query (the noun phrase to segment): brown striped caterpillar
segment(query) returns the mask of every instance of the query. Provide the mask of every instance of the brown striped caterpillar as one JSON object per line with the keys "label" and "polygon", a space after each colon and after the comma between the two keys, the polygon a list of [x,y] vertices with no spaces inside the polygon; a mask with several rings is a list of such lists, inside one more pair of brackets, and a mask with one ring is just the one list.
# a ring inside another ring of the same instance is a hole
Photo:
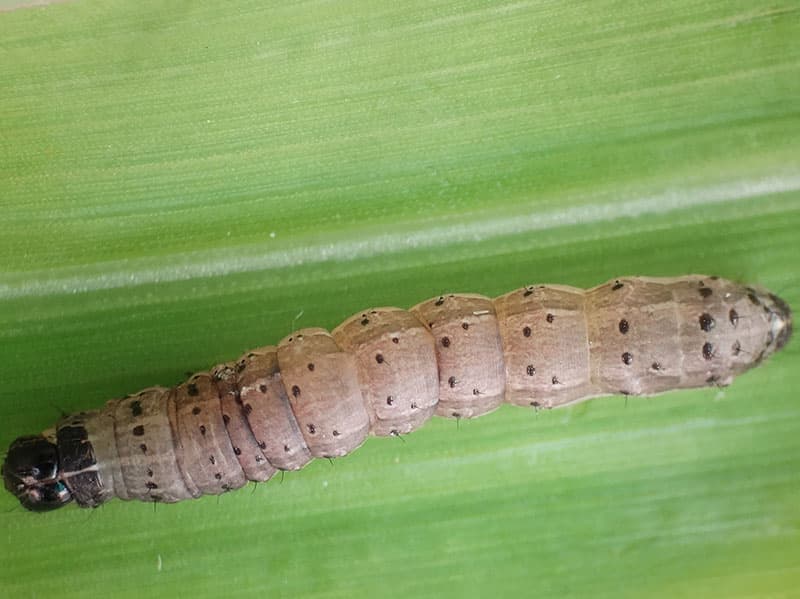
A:
{"label": "brown striped caterpillar", "polygon": [[714,277],[694,275],[675,278],[619,278],[589,290],[557,285],[532,285],[493,299],[473,294],[444,295],[423,302],[410,309],[376,308],[353,315],[332,331],[311,327],[291,333],[276,346],[253,350],[237,361],[195,375],[174,389],[155,387],[107,403],[103,409],[69,415],[41,435],[20,437],[12,443],[3,467],[4,486],[30,511],[48,511],[74,500],[82,507],[95,507],[113,497],[168,502],[220,493],[269,478],[278,470],[298,470],[315,457],[344,456],[362,444],[368,434],[383,436],[409,434],[433,415],[470,419],[492,411],[505,401],[516,405],[552,408],[607,394],[650,395],[674,389],[730,384],[734,376],[756,365],[786,344],[793,328],[790,307],[772,293]]}

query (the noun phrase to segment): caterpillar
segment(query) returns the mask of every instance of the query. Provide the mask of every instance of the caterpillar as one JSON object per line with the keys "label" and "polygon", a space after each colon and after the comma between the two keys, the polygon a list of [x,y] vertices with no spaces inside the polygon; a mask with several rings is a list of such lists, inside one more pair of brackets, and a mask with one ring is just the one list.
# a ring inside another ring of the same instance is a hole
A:
{"label": "caterpillar", "polygon": [[368,435],[393,436],[409,434],[433,416],[475,418],[493,411],[503,402],[534,408],[556,408],[606,394],[651,395],[674,389],[729,385],[734,376],[757,365],[790,340],[793,318],[788,304],[765,289],[742,285],[714,276],[692,275],[672,278],[618,278],[588,290],[561,285],[530,285],[493,299],[474,294],[450,294],[432,298],[406,310],[390,307],[369,309],[351,316],[331,332],[321,328],[304,328],[288,335],[276,345],[254,349],[237,360],[194,375],[174,388],[153,387],[107,403],[103,409],[70,414],[40,435],[21,436],[11,443],[2,470],[5,486],[29,511],[49,511],[75,500],[80,507],[95,507],[112,498],[172,502],[234,490],[251,481],[266,481],[279,470],[298,470],[314,458],[344,456],[360,446]]}

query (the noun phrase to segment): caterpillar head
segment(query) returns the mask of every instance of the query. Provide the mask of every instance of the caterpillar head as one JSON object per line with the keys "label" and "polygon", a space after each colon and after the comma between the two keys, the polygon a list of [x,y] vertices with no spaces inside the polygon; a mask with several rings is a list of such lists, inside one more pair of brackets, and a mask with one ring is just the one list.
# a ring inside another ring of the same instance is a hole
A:
{"label": "caterpillar head", "polygon": [[2,474],[6,489],[15,495],[26,509],[39,512],[53,510],[70,502],[72,498],[69,490],[60,476],[57,446],[42,435],[18,437],[11,445],[2,468]]}

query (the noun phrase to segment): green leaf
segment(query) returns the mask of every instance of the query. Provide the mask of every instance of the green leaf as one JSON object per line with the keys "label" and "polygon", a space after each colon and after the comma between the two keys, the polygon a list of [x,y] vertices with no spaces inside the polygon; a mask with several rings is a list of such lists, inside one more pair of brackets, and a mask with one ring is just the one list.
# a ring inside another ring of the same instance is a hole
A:
{"label": "green leaf", "polygon": [[[152,384],[166,384],[307,325],[331,327],[367,305],[408,305],[449,290],[497,295],[529,283],[562,283],[588,287],[615,276],[708,273],[765,285],[800,306],[800,43],[800,20],[795,2],[479,2],[133,2],[84,0],[0,13],[0,445],[51,426],[61,411],[79,411]],[[225,496],[156,507],[116,500],[91,513],[72,507],[44,515],[25,512],[8,492],[1,497],[2,596],[338,596],[665,596],[790,596],[800,586],[800,417],[797,342],[726,389],[671,393],[654,399],[605,398],[562,410],[535,413],[507,406],[484,418],[459,423],[436,419],[406,439],[371,439],[352,455]]]}

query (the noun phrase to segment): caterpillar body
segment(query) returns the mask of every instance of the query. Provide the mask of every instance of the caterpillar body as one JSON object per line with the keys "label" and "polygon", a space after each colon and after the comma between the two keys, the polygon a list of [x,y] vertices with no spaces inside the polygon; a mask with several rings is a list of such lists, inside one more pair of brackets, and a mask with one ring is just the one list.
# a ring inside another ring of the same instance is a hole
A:
{"label": "caterpillar body", "polygon": [[792,331],[790,306],[770,292],[715,277],[693,275],[674,278],[622,277],[588,290],[559,285],[531,285],[492,299],[476,294],[452,294],[432,298],[409,309],[377,308],[357,313],[330,332],[320,328],[300,329],[273,346],[252,350],[238,360],[195,375],[175,388],[154,387],[107,403],[103,409],[69,415],[40,435],[19,437],[11,445],[2,469],[6,488],[30,511],[48,511],[75,500],[80,507],[95,507],[112,498],[171,502],[234,490],[251,481],[266,481],[279,470],[297,470],[314,458],[343,456],[360,446],[368,435],[402,435],[417,429],[433,415],[470,419],[490,412],[504,402],[530,407],[555,408],[598,396],[613,394],[650,395],[673,389],[728,385],[735,375],[755,366],[787,343]]}

